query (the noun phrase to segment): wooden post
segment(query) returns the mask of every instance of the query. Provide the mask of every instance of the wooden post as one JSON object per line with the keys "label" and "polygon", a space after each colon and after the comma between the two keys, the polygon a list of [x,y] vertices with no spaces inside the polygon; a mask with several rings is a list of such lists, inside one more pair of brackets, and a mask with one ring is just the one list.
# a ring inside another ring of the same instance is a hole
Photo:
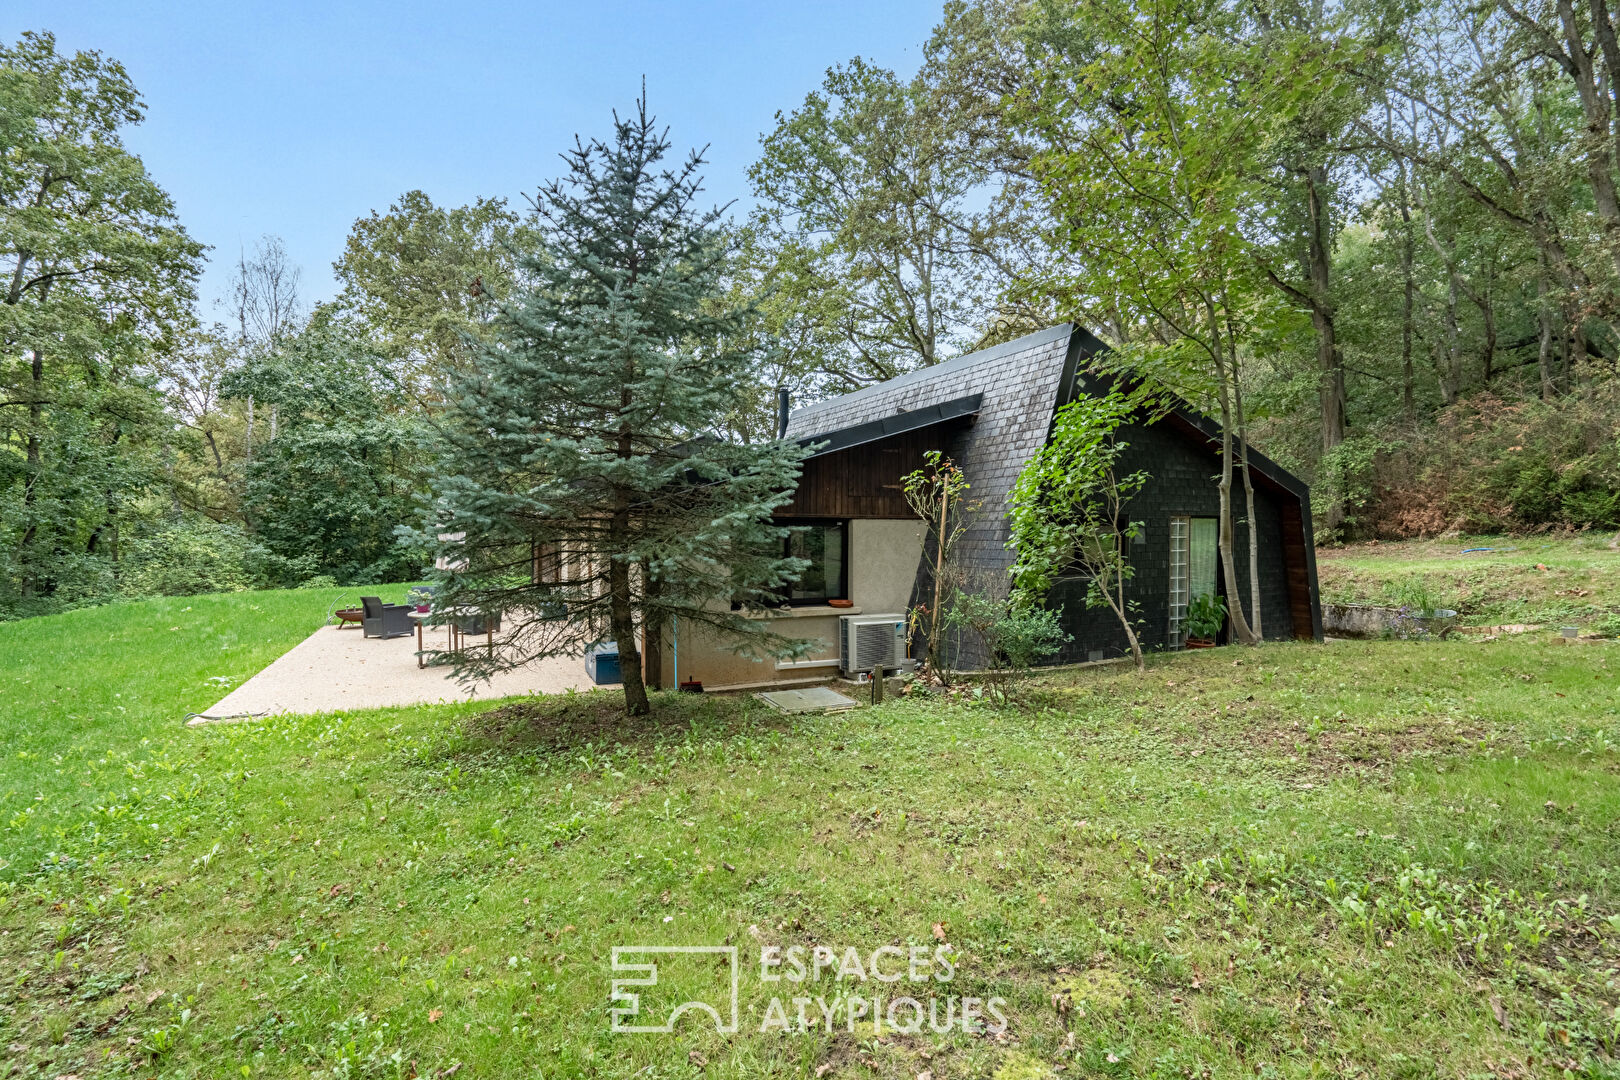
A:
{"label": "wooden post", "polygon": [[884,668],[878,665],[871,671],[871,705],[880,705],[883,701]]}

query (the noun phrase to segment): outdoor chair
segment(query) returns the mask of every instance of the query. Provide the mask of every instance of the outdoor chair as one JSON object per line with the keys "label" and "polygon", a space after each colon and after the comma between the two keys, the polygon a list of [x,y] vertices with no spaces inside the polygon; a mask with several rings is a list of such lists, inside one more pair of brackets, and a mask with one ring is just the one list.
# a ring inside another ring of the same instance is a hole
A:
{"label": "outdoor chair", "polygon": [[364,615],[362,624],[364,637],[388,638],[408,635],[413,631],[410,617],[411,607],[407,605],[385,604],[378,597],[362,597],[361,602]]}
{"label": "outdoor chair", "polygon": [[486,616],[480,613],[456,619],[455,624],[459,633],[465,636],[475,637],[482,636],[494,632],[501,632],[500,616]]}

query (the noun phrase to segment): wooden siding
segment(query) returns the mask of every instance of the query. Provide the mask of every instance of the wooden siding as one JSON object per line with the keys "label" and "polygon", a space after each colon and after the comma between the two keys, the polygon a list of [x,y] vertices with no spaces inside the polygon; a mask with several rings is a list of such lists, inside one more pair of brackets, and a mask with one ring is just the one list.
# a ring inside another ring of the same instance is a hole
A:
{"label": "wooden siding", "polygon": [[1306,539],[1300,504],[1297,500],[1283,499],[1279,501],[1285,574],[1291,619],[1295,639],[1314,641],[1310,575],[1307,562]]}
{"label": "wooden siding", "polygon": [[955,425],[940,425],[813,458],[806,462],[792,502],[777,511],[777,517],[825,518],[906,519],[915,517],[905,499],[901,486],[901,477],[922,467],[927,450],[943,449]]}

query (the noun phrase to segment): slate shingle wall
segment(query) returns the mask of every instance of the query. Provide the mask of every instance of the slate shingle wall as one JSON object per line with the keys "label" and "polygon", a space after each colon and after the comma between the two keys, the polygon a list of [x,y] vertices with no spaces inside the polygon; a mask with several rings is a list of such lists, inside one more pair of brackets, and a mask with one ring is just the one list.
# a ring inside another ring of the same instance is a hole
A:
{"label": "slate shingle wall", "polygon": [[[963,470],[972,486],[968,499],[983,504],[975,523],[957,544],[958,564],[975,572],[985,584],[1005,589],[1012,554],[1007,551],[1006,499],[1024,466],[1047,438],[1074,329],[1065,324],[977,353],[792,412],[787,433],[789,437],[810,436],[977,393],[983,396],[978,420],[955,437],[945,451]],[[919,571],[913,602],[932,593],[931,556],[925,552]],[[965,654],[957,661],[964,667],[981,666],[982,658]]]}
{"label": "slate shingle wall", "polygon": [[[1145,651],[1166,647],[1169,617],[1169,523],[1172,516],[1219,517],[1218,457],[1209,455],[1178,434],[1162,426],[1127,425],[1118,434],[1126,445],[1118,468],[1122,476],[1143,469],[1151,478],[1127,509],[1128,519],[1143,522],[1142,535],[1131,544],[1130,559],[1134,574],[1126,590],[1127,601],[1135,601],[1138,638]],[[1285,640],[1293,637],[1283,553],[1281,517],[1276,497],[1257,489],[1255,495],[1259,534],[1262,630],[1266,639]],[[1128,643],[1111,610],[1086,608],[1082,582],[1059,582],[1050,602],[1063,611],[1063,628],[1075,638],[1053,662],[1071,662],[1092,659],[1095,650],[1110,658],[1128,654]],[[1243,520],[1246,512],[1240,478],[1235,478],[1233,493],[1235,571],[1239,588],[1223,588],[1230,605],[1241,596],[1245,613],[1249,611],[1248,536]]]}

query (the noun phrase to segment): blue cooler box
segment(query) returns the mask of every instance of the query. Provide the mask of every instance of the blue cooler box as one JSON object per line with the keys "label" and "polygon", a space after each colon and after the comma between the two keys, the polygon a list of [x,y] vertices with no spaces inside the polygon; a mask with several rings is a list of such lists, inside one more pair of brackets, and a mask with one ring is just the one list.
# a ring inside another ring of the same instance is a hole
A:
{"label": "blue cooler box", "polygon": [[621,680],[620,656],[615,642],[605,642],[587,649],[585,660],[587,674],[596,685],[619,684]]}

